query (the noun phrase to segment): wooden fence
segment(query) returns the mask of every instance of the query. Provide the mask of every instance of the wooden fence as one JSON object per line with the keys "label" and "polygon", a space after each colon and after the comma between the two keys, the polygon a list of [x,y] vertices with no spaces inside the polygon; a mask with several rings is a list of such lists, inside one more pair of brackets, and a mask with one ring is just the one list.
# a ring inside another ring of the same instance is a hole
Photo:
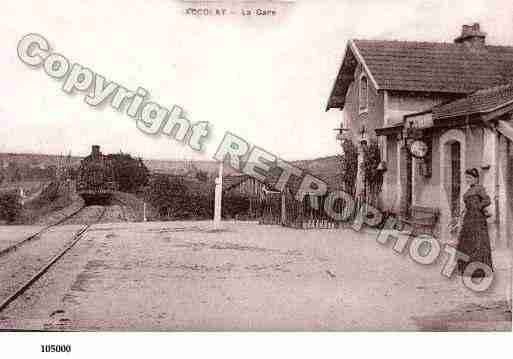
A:
{"label": "wooden fence", "polygon": [[[289,191],[285,194],[269,194],[262,204],[262,214],[259,223],[267,225],[281,225],[292,228],[301,229],[327,229],[338,228],[351,221],[362,206],[358,201],[353,209],[344,202],[341,198],[333,203],[326,203],[328,199],[327,196],[317,197],[311,198],[307,196],[301,201],[296,200]],[[325,209],[326,206],[331,208],[333,212],[340,214],[344,219],[344,221],[331,217]]]}
{"label": "wooden fence", "polygon": [[266,225],[277,225],[281,224],[282,220],[281,213],[281,193],[268,193],[262,200],[260,204],[260,209],[261,213],[259,221],[259,224]]}

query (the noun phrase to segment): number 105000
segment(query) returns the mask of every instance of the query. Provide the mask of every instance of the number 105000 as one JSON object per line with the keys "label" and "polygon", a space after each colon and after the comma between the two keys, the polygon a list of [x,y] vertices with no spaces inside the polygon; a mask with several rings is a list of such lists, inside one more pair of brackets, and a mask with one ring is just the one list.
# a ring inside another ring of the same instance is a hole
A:
{"label": "number 105000", "polygon": [[67,353],[71,352],[71,345],[41,345],[41,352],[46,353]]}

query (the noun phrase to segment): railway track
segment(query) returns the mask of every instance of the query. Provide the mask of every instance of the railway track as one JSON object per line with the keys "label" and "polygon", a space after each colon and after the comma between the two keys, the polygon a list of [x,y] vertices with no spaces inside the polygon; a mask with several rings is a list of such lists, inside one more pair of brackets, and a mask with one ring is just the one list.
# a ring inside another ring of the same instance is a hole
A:
{"label": "railway track", "polygon": [[[16,250],[32,241],[37,239],[41,237],[45,233],[51,229],[60,225],[73,224],[77,224],[71,221],[80,215],[85,209],[89,207],[84,205],[76,211],[70,215],[60,220],[53,224],[46,226],[42,229],[36,233],[12,245],[0,250],[0,258],[6,255],[11,252]],[[118,202],[120,203],[116,205],[119,206],[122,217],[123,220],[128,222],[130,219],[122,202]],[[106,209],[108,207],[103,207]]]}
{"label": "railway track", "polygon": [[4,256],[11,252],[16,250],[34,240],[40,238],[41,235],[45,233],[52,228],[61,225],[65,224],[65,222],[75,217],[84,210],[87,206],[82,206],[81,208],[74,212],[70,215],[60,220],[53,224],[47,226],[42,229],[36,233],[30,236],[23,240],[1,250],[0,251],[0,257]]}
{"label": "railway track", "polygon": [[[16,286],[14,290],[0,302],[0,313],[6,309],[9,305],[24,293],[35,283],[56,263],[82,239],[90,227],[99,222],[100,222],[105,215],[108,207],[103,207],[97,218],[89,223],[82,225],[78,231],[74,233],[71,239],[59,252],[54,255],[43,265],[39,269],[35,274],[31,275],[29,279],[24,281],[17,286]],[[17,249],[22,245],[26,244],[55,226],[62,224],[79,214],[85,207],[83,207],[72,215],[53,225],[46,227],[36,234],[11,247],[16,247],[9,250],[3,250],[1,256],[3,257]]]}

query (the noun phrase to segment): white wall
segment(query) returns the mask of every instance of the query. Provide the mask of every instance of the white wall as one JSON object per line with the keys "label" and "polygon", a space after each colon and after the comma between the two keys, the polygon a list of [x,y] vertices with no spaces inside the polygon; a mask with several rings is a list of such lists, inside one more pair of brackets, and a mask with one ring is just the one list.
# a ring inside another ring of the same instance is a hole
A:
{"label": "white wall", "polygon": [[384,113],[384,120],[385,126],[402,123],[404,115],[425,111],[430,109],[434,106],[448,100],[449,96],[416,94],[412,93],[400,93],[385,91],[384,98],[384,104],[385,108]]}

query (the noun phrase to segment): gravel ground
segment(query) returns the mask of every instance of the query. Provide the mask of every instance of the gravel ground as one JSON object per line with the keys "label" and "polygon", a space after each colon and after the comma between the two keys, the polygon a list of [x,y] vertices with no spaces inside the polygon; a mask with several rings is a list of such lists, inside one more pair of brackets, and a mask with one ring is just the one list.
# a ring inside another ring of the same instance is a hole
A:
{"label": "gravel ground", "polygon": [[[74,234],[82,228],[84,224],[93,223],[98,220],[104,209],[100,206],[85,207],[80,213],[68,220],[61,225],[47,229],[27,243],[25,239],[46,228],[41,226],[10,226],[0,227],[0,250],[5,249],[13,245],[21,243],[19,247],[12,251],[0,254],[0,302],[6,299],[25,283],[65,247],[73,240]],[[102,220],[106,222],[124,221],[124,211],[120,205],[107,207]],[[30,304],[32,298],[28,295],[24,298]]]}
{"label": "gravel ground", "polygon": [[420,266],[406,256],[397,255],[390,247],[382,246],[375,241],[375,233],[356,233],[350,230],[301,231],[274,226],[261,226],[250,223],[225,223],[223,231],[212,231],[209,222],[168,223],[110,223],[95,225],[80,242],[21,298],[1,313],[0,328],[11,329],[94,330],[420,330],[511,330],[511,314],[504,313],[504,301],[511,282],[510,256],[497,252],[495,256],[498,278],[495,286],[485,294],[478,295],[465,288],[458,279],[447,280],[440,273],[443,261],[431,266]]}
{"label": "gravel ground", "polygon": [[65,227],[58,227],[42,234],[40,237],[28,242],[16,250],[0,256],[0,302],[4,300],[42,268],[42,266],[67,245],[72,238],[74,233],[82,226],[67,226]]}
{"label": "gravel ground", "polygon": [[[84,208],[78,213],[74,216],[63,223],[64,225],[75,224],[89,224],[98,222],[99,223],[114,223],[127,222],[131,217],[131,210],[124,206],[118,205],[114,205],[106,206],[102,206],[92,205]],[[105,212],[99,221],[98,220],[105,208]]]}
{"label": "gravel ground", "polygon": [[0,226],[0,251],[1,251],[37,233],[45,227],[41,226],[37,226],[17,225],[11,225],[9,226]]}

